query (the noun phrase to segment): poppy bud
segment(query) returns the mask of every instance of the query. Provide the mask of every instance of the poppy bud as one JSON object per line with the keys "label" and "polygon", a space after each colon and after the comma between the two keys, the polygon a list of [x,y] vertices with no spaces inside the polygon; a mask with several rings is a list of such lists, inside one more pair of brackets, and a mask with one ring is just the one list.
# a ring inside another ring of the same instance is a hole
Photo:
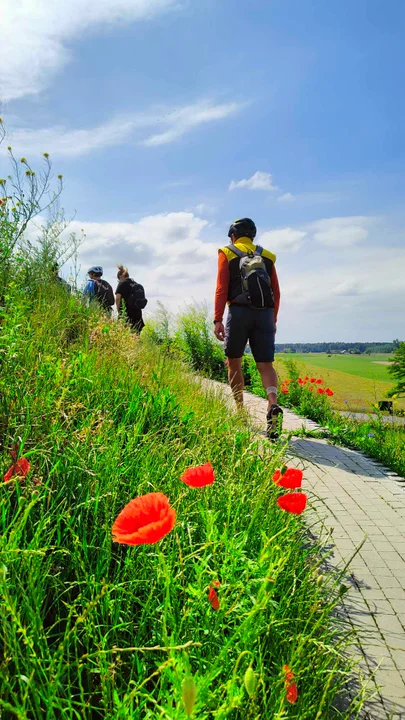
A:
{"label": "poppy bud", "polygon": [[194,680],[192,676],[188,676],[183,680],[182,687],[182,697],[186,712],[188,716],[191,716],[195,703],[197,695],[197,688]]}
{"label": "poppy bud", "polygon": [[257,689],[258,679],[256,674],[251,666],[249,666],[246,671],[244,677],[244,684],[247,692],[250,698],[253,698],[255,694]]}
{"label": "poppy bud", "polygon": [[316,580],[316,584],[319,585],[324,581],[325,577],[324,575],[320,574],[317,578]]}

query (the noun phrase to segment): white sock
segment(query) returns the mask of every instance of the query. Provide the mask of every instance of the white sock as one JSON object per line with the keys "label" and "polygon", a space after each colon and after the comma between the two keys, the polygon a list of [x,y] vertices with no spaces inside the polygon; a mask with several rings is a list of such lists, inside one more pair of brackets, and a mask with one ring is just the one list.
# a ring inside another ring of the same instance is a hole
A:
{"label": "white sock", "polygon": [[273,386],[270,386],[265,389],[266,393],[266,395],[273,394],[275,394],[277,399],[278,392],[277,388]]}

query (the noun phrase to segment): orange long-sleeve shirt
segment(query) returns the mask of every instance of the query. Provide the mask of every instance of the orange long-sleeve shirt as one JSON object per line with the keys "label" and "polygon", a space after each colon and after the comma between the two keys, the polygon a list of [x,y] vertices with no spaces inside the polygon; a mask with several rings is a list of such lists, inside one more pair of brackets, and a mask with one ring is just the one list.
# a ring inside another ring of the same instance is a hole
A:
{"label": "orange long-sleeve shirt", "polygon": [[[228,260],[223,252],[219,250],[218,257],[218,270],[216,290],[215,295],[214,320],[222,322],[224,312],[228,296],[229,281],[230,277]],[[280,302],[280,292],[277,274],[274,264],[273,264],[271,279],[271,284],[274,297],[274,301],[275,305],[274,310],[274,318],[276,323]]]}

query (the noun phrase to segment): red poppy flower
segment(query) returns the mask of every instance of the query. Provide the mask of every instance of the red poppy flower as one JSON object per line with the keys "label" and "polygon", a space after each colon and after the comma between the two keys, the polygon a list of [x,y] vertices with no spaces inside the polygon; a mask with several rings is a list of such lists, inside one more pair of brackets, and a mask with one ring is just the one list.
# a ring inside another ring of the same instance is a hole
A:
{"label": "red poppy flower", "polygon": [[293,489],[300,488],[302,484],[303,474],[301,470],[294,468],[287,468],[283,474],[279,469],[273,475],[273,481],[278,485],[285,488],[289,489]]}
{"label": "red poppy flower", "polygon": [[284,394],[288,394],[289,390],[288,391],[288,387],[282,386],[281,388],[281,392]]}
{"label": "red poppy flower", "polygon": [[[213,609],[215,610],[219,610],[220,606],[219,599],[217,594],[214,588],[210,584],[209,589],[208,598],[210,602]],[[217,587],[221,586],[219,581],[214,581],[213,584]]]}
{"label": "red poppy flower", "polygon": [[286,698],[288,702],[292,704],[296,702],[298,698],[298,692],[296,683],[294,679],[294,675],[288,665],[284,665],[283,669],[285,676]]}
{"label": "red poppy flower", "polygon": [[310,378],[310,383],[316,383],[316,378]]}
{"label": "red poppy flower", "polygon": [[304,493],[297,492],[295,493],[289,493],[282,496],[278,498],[277,502],[280,508],[286,511],[297,515],[301,514],[304,510],[306,506],[307,500],[307,495]]}
{"label": "red poppy flower", "polygon": [[159,492],[154,492],[135,498],[127,504],[117,517],[112,527],[113,540],[118,543],[131,545],[152,544],[157,542],[172,530],[175,524],[176,514],[175,510],[170,507],[168,499],[165,495]]}
{"label": "red poppy flower", "polygon": [[215,478],[214,475],[214,471],[211,463],[207,462],[206,464],[193,468],[188,468],[182,475],[180,480],[190,487],[199,488],[213,483]]}
{"label": "red poppy flower", "polygon": [[304,379],[306,383],[307,382],[309,381],[309,377],[307,376],[306,375]]}
{"label": "red poppy flower", "polygon": [[320,394],[324,394],[325,392],[325,390],[324,389],[320,387],[320,388],[317,389],[317,393]]}
{"label": "red poppy flower", "polygon": [[302,378],[298,378],[298,383],[299,385],[303,385],[304,383],[303,379]]}
{"label": "red poppy flower", "polygon": [[4,482],[10,482],[11,478],[15,476],[19,479],[24,479],[27,475],[30,469],[30,462],[24,457],[19,458],[9,469],[4,476]]}
{"label": "red poppy flower", "polygon": [[334,395],[334,393],[330,388],[326,388],[325,391],[326,395],[330,397]]}
{"label": "red poppy flower", "polygon": [[316,382],[318,384],[322,384],[323,380],[321,379],[317,379]]}

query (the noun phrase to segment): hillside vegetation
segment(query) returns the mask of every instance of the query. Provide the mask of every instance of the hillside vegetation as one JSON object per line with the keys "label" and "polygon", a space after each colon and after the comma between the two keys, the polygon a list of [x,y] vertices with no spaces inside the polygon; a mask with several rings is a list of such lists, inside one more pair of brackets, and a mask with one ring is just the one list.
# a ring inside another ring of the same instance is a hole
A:
{"label": "hillside vegetation", "polygon": [[[213,398],[199,390],[198,380],[146,342],[139,342],[123,325],[109,321],[48,281],[30,294],[21,293],[18,278],[6,288],[0,319],[0,396],[1,458],[4,474],[18,456],[30,463],[29,472],[1,484],[0,609],[1,630],[0,709],[6,718],[185,718],[187,709],[194,718],[354,718],[360,703],[353,701],[345,712],[332,708],[350,670],[344,651],[348,638],[332,610],[340,600],[339,578],[323,574],[321,546],[310,541],[301,519],[280,509],[275,501],[283,491],[275,486],[271,475],[282,462],[281,451],[262,444],[242,419],[231,416]],[[163,492],[178,515],[173,530],[157,544],[136,546],[114,544],[110,531],[117,514],[131,499],[154,491]],[[179,478],[186,468],[211,462],[216,476],[213,485],[197,489],[187,487]],[[290,666],[298,696],[294,701],[286,679],[285,665]]]}

